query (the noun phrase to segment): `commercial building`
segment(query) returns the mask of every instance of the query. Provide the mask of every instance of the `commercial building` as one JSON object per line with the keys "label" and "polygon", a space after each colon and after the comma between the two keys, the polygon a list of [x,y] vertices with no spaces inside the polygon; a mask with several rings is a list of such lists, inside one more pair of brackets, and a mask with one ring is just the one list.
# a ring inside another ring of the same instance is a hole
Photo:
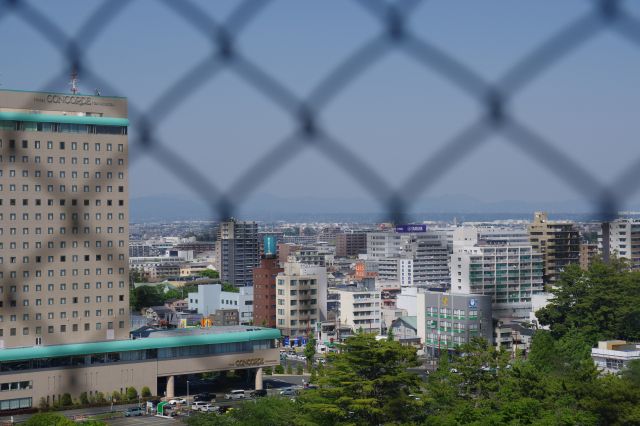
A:
{"label": "commercial building", "polygon": [[531,302],[532,296],[543,291],[543,265],[542,256],[534,251],[531,244],[527,242],[527,233],[523,230],[505,228],[465,226],[457,228],[454,232],[454,252],[452,256],[452,266],[451,289],[452,293],[489,295],[492,299],[494,317],[501,319],[527,319],[532,308]]}
{"label": "commercial building", "polygon": [[445,233],[431,231],[418,225],[415,229],[424,229],[424,231],[407,233],[397,232],[372,232],[367,234],[367,259],[379,261],[379,276],[380,280],[396,281],[408,286],[415,285],[433,287],[447,287],[450,281],[449,254],[447,243],[447,237]]}
{"label": "commercial building", "polygon": [[354,257],[367,252],[367,234],[364,232],[345,232],[336,235],[336,248],[335,257]]}
{"label": "commercial building", "polygon": [[276,315],[277,327],[281,330],[283,335],[288,336],[292,339],[296,337],[307,336],[315,332],[316,324],[325,320],[327,315],[327,275],[325,267],[294,262],[286,262],[283,271],[276,276],[277,306]]}
{"label": "commercial building", "polygon": [[402,344],[409,345],[416,345],[420,344],[420,339],[417,333],[417,316],[402,316],[395,319],[391,324],[391,328],[394,340],[398,341]]}
{"label": "commercial building", "polygon": [[417,333],[425,347],[425,352],[433,355],[438,353],[442,350],[451,350],[460,345],[467,343],[474,337],[480,337],[485,339],[493,345],[493,325],[491,309],[491,296],[448,293],[429,291],[419,291],[417,295]]}
{"label": "commercial building", "polygon": [[248,325],[253,323],[253,287],[240,287],[237,292],[222,291],[222,286],[219,284],[204,284],[198,286],[198,292],[188,293],[188,306],[190,311],[194,311],[205,316],[213,315],[217,310],[224,309],[237,309],[239,313],[239,320],[241,325]]}
{"label": "commercial building", "polygon": [[258,227],[256,222],[246,222],[230,219],[230,220],[220,223],[217,236],[216,247],[216,261],[221,280],[232,284],[238,287],[253,286],[253,269],[259,265],[259,252]]}
{"label": "commercial building", "polygon": [[153,395],[165,395],[172,398],[175,394],[175,382],[186,375],[206,372],[249,369],[255,376],[255,388],[262,388],[262,367],[279,365],[279,351],[276,346],[280,335],[279,330],[245,327],[215,327],[206,329],[181,329],[153,332],[146,338],[6,349],[0,350],[0,379],[4,388],[8,388],[0,401],[0,412],[24,408],[36,407],[43,401],[51,405],[59,401],[63,394],[69,393],[75,400],[84,392],[93,397],[100,393],[110,396],[113,391],[125,392],[128,387],[142,388],[147,385]]}
{"label": "commercial building", "polygon": [[535,212],[533,221],[529,226],[529,236],[532,247],[535,252],[542,254],[543,258],[544,272],[544,282],[550,284],[554,283],[567,265],[574,264],[579,264],[580,258],[580,240],[579,231],[573,222],[567,221],[552,221],[548,220],[547,212]]}
{"label": "commercial building", "polygon": [[630,361],[640,359],[640,344],[627,342],[623,340],[613,340],[609,341],[600,341],[597,348],[592,348],[591,352],[591,356],[597,366],[602,372],[615,374],[620,372],[627,367]]}
{"label": "commercial building", "polygon": [[339,301],[339,318],[340,324],[347,325],[351,327],[354,332],[362,328],[366,332],[379,334],[381,331],[382,320],[381,292],[373,286],[357,286],[330,290],[330,292],[338,295]]}
{"label": "commercial building", "polygon": [[0,251],[0,291],[5,295],[0,310],[0,353],[11,348],[123,339],[128,337],[129,327],[128,250],[127,119],[127,102],[124,98],[61,95],[52,93],[0,90]]}

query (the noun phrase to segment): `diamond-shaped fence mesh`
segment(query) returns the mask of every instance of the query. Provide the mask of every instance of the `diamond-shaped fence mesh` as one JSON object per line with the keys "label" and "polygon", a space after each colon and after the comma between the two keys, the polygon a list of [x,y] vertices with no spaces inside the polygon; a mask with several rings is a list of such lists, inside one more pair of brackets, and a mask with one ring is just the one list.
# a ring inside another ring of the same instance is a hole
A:
{"label": "diamond-shaped fence mesh", "polygon": [[[283,80],[272,74],[237,47],[236,40],[258,15],[271,6],[268,0],[247,0],[240,2],[224,22],[219,22],[190,0],[164,0],[158,2],[195,29],[211,47],[211,53],[162,90],[155,103],[144,109],[129,100],[129,118],[136,137],[130,138],[130,165],[146,156],[161,164],[209,203],[214,219],[231,217],[259,184],[282,166],[295,160],[302,151],[313,150],[344,171],[377,201],[390,221],[401,222],[418,197],[455,164],[481,147],[492,136],[499,135],[586,199],[594,200],[593,215],[603,220],[614,217],[621,203],[637,191],[640,174],[640,157],[612,182],[604,182],[546,138],[510,113],[510,102],[535,79],[602,31],[611,31],[640,48],[640,21],[625,11],[621,2],[614,0],[591,1],[588,11],[545,39],[540,45],[528,52],[505,73],[489,81],[473,69],[412,30],[407,23],[420,2],[416,0],[401,0],[391,3],[380,0],[361,0],[357,2],[365,13],[371,14],[379,23],[379,31],[334,66],[306,97],[299,97]],[[419,165],[399,187],[395,187],[351,148],[348,141],[339,139],[320,123],[319,116],[338,95],[390,52],[399,52],[427,71],[435,73],[458,88],[481,106],[484,112],[476,121],[461,130]],[[164,143],[154,124],[168,118],[199,89],[217,78],[223,70],[232,73],[292,118],[295,124],[288,136],[278,141],[261,141],[272,147],[232,184],[224,189],[194,168],[179,149]],[[97,39],[132,2],[125,0],[105,0],[86,20],[75,35],[70,35],[38,8],[35,2],[23,0],[0,0],[0,24],[9,15],[16,16],[47,40],[51,48],[59,51],[68,67],[50,81],[66,80],[72,70],[78,71],[84,81],[114,95],[122,95],[115,84],[88,65],[85,55]],[[81,216],[75,222],[69,209],[69,226],[84,226]],[[51,254],[51,249],[43,248],[36,256]]]}

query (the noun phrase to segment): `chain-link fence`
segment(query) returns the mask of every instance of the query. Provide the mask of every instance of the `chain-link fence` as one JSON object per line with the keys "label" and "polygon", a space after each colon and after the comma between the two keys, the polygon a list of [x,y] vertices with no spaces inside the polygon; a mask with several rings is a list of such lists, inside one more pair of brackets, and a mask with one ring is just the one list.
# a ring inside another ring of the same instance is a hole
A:
{"label": "chain-link fence", "polygon": [[[622,202],[635,194],[640,173],[640,158],[623,170],[613,182],[605,182],[534,129],[516,118],[510,111],[510,103],[537,77],[601,32],[610,30],[640,48],[640,21],[625,11],[623,3],[615,0],[591,1],[589,10],[553,34],[534,49],[525,53],[508,71],[492,80],[487,80],[472,68],[413,31],[408,22],[420,2],[416,0],[401,0],[391,3],[380,0],[362,0],[358,2],[364,13],[371,14],[379,23],[380,30],[333,67],[306,97],[298,97],[285,81],[271,74],[237,47],[236,41],[254,19],[270,6],[271,1],[247,0],[240,2],[224,22],[219,22],[190,0],[159,0],[157,7],[165,7],[200,33],[213,52],[168,85],[152,106],[142,109],[130,98],[129,116],[134,136],[130,141],[130,164],[147,157],[156,161],[210,204],[213,219],[231,217],[262,182],[305,150],[314,150],[341,169],[377,200],[391,222],[401,222],[417,198],[454,165],[478,149],[492,136],[499,135],[586,199],[596,201],[592,211],[602,220],[614,217]],[[399,52],[426,70],[435,73],[465,93],[485,111],[476,121],[461,130],[419,165],[399,187],[395,187],[350,147],[348,141],[340,140],[320,124],[319,116],[336,97],[391,52]],[[218,78],[222,70],[228,71],[270,100],[296,123],[289,136],[277,141],[262,141],[272,147],[228,187],[223,188],[196,169],[179,149],[163,142],[156,125],[169,117],[200,88]],[[98,38],[133,2],[125,0],[105,0],[86,20],[75,35],[70,35],[39,9],[36,2],[23,0],[1,0],[0,5],[0,26],[8,15],[15,15],[49,42],[50,47],[58,51],[68,66],[60,75],[53,76],[51,81],[66,81],[72,70],[77,70],[84,81],[112,95],[128,96],[118,91],[117,85],[87,65],[86,55]],[[84,226],[82,218],[74,219],[68,209],[69,226]],[[50,255],[52,250],[45,247],[32,256]],[[5,304],[12,297],[5,292]]]}

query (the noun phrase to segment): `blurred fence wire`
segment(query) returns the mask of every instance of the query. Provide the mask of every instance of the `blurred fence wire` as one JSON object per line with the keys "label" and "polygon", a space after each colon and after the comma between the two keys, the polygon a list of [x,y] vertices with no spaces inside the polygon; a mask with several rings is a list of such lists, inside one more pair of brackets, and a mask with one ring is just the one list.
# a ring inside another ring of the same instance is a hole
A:
{"label": "blurred fence wire", "polygon": [[[235,41],[243,31],[272,2],[268,0],[247,0],[240,2],[225,22],[219,22],[190,0],[158,0],[199,32],[211,45],[211,54],[185,72],[160,95],[152,106],[143,110],[130,101],[130,120],[137,136],[131,141],[131,163],[144,156],[151,157],[195,191],[202,200],[209,200],[214,218],[229,218],[259,184],[305,149],[314,149],[344,171],[378,201],[389,220],[401,222],[413,202],[450,168],[477,149],[493,135],[500,134],[515,147],[536,161],[586,199],[594,201],[594,214],[603,220],[616,215],[620,201],[637,191],[636,182],[640,174],[640,158],[612,183],[603,183],[572,157],[562,152],[552,140],[547,139],[509,113],[509,103],[520,91],[564,57],[590,40],[601,31],[613,31],[640,47],[640,21],[625,11],[621,2],[616,0],[592,1],[590,10],[565,26],[522,57],[503,75],[489,82],[472,68],[413,32],[407,23],[420,0],[400,0],[392,4],[381,0],[357,0],[364,13],[369,13],[379,21],[380,31],[339,62],[305,98],[297,97],[284,81],[269,73],[237,47]],[[399,51],[429,71],[435,72],[478,102],[485,112],[478,120],[460,131],[434,154],[425,159],[397,189],[350,148],[348,141],[339,140],[319,124],[318,118],[327,105],[350,84],[391,51]],[[273,143],[273,147],[227,188],[222,188],[194,168],[179,150],[163,142],[153,125],[169,116],[201,87],[217,77],[222,69],[231,71],[292,117],[297,124],[288,137]],[[133,2],[125,0],[104,1],[73,36],[67,34],[31,2],[24,0],[2,0],[0,4],[0,21],[7,14],[16,14],[48,40],[53,48],[58,50],[70,67],[53,78],[52,83],[65,79],[75,68],[84,80],[113,94],[125,95],[115,85],[85,64],[85,54],[99,36]]]}
{"label": "blurred fence wire", "polygon": [[[588,200],[594,200],[593,213],[603,221],[615,216],[621,201],[638,191],[640,174],[640,157],[612,182],[602,182],[584,166],[558,148],[558,144],[542,136],[536,131],[510,114],[509,104],[522,90],[565,57],[603,31],[611,31],[628,40],[640,49],[640,21],[624,10],[622,2],[614,0],[591,1],[587,12],[548,37],[535,48],[527,52],[504,74],[488,81],[472,68],[411,30],[408,22],[420,0],[401,0],[391,3],[381,0],[357,0],[364,13],[371,14],[379,23],[379,31],[334,66],[306,97],[298,97],[285,81],[271,74],[238,48],[236,41],[242,33],[270,4],[269,0],[241,0],[225,22],[220,22],[190,0],[157,0],[198,31],[211,46],[211,54],[185,72],[162,92],[155,103],[144,110],[129,100],[129,118],[135,135],[130,142],[130,164],[144,157],[149,157],[161,164],[178,179],[195,190],[201,199],[209,201],[213,218],[230,218],[260,183],[304,150],[315,150],[343,170],[378,202],[390,221],[401,222],[414,201],[448,170],[475,150],[479,150],[491,136],[498,134]],[[434,72],[457,87],[481,106],[484,112],[477,121],[459,131],[451,140],[443,141],[441,148],[422,162],[397,189],[350,148],[348,141],[341,140],[320,124],[319,115],[342,91],[392,51],[400,52],[428,71]],[[218,77],[222,70],[230,71],[289,115],[296,124],[285,139],[271,142],[273,147],[227,188],[223,188],[195,169],[175,145],[165,144],[154,126],[171,115],[200,88]],[[104,0],[73,35],[68,34],[36,6],[37,2],[22,0],[0,0],[0,22],[9,15],[16,15],[41,35],[61,54],[69,68],[52,77],[51,82],[65,81],[73,69],[79,72],[83,80],[113,95],[128,95],[119,91],[116,84],[88,65],[85,56],[97,39],[132,2],[127,0]]]}

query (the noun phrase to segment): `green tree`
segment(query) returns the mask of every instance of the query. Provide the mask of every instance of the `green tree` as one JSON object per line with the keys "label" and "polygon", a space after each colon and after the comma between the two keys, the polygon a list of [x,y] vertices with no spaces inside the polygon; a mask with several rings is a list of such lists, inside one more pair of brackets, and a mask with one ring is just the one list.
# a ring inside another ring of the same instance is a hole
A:
{"label": "green tree", "polygon": [[296,368],[296,374],[298,375],[302,375],[304,371],[303,366],[300,364],[298,364]]}
{"label": "green tree", "polygon": [[61,405],[65,407],[70,406],[74,403],[73,402],[70,394],[68,393],[64,393],[61,398]]}
{"label": "green tree", "polygon": [[79,400],[80,398],[80,404],[84,405],[88,405],[89,404],[89,400],[87,392],[82,392],[80,395]]}
{"label": "green tree", "polygon": [[239,288],[232,284],[228,283],[222,283],[222,291],[235,293],[239,293]]}
{"label": "green tree", "polygon": [[640,340],[640,272],[629,272],[627,263],[614,259],[609,264],[594,262],[587,271],[583,271],[576,265],[569,265],[551,290],[554,297],[547,306],[539,310],[536,314],[542,325],[549,325],[554,336],[561,337],[573,329],[577,330],[586,337],[593,346],[598,340],[613,339],[621,339],[633,341]]}
{"label": "green tree", "polygon": [[74,426],[77,424],[63,415],[59,413],[39,413],[34,415],[25,422],[25,426]]}
{"label": "green tree", "polygon": [[410,395],[420,391],[421,378],[406,369],[418,365],[415,348],[400,345],[397,341],[377,340],[374,335],[360,332],[350,337],[340,346],[340,353],[332,355],[324,376],[318,379],[320,389],[308,392],[300,398],[306,406],[307,411],[318,424],[333,424],[340,422],[362,425],[375,425],[392,422],[401,423],[413,420],[420,402]]}
{"label": "green tree", "polygon": [[199,273],[200,276],[212,279],[219,279],[219,272],[214,270],[209,269],[205,269]]}
{"label": "green tree", "polygon": [[286,374],[291,375],[293,370],[292,371],[292,366],[291,364],[287,362],[286,367]]}
{"label": "green tree", "polygon": [[164,297],[163,290],[158,286],[145,286],[147,285],[138,287],[134,291],[135,295],[134,296],[135,304],[134,309],[138,310],[149,307],[162,305],[164,302]]}
{"label": "green tree", "polygon": [[274,371],[275,374],[284,374],[284,368],[281,364],[275,366]]}
{"label": "green tree", "polygon": [[316,340],[314,336],[310,336],[305,346],[304,351],[304,355],[306,359],[307,363],[307,369],[309,370],[312,368],[315,354],[316,354]]}
{"label": "green tree", "polygon": [[138,396],[138,393],[135,387],[128,387],[126,391],[126,396],[127,400],[132,401],[133,401],[137,400]]}
{"label": "green tree", "polygon": [[101,404],[106,402],[106,400],[105,396],[103,392],[97,392],[95,395],[95,400],[96,402]]}
{"label": "green tree", "polygon": [[234,410],[231,415],[238,425],[249,426],[261,426],[265,425],[274,426],[286,426],[303,424],[303,416],[302,409],[299,404],[287,398],[269,397],[264,397],[251,402],[246,402],[241,405],[238,410]]}
{"label": "green tree", "polygon": [[143,398],[147,398],[152,396],[150,389],[148,386],[143,386],[141,390],[141,395]]}

